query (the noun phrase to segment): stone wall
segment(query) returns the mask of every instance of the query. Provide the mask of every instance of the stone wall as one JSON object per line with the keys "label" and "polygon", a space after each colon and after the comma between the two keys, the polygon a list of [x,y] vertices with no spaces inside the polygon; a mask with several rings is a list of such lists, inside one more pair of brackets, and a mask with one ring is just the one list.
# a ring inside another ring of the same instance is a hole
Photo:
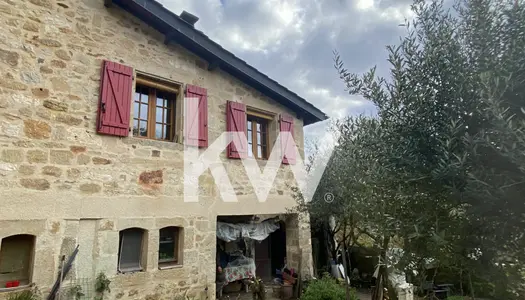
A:
{"label": "stone wall", "polygon": [[[102,60],[106,59],[130,66],[137,70],[182,83],[200,85],[208,90],[209,140],[213,140],[226,130],[226,101],[236,99],[257,108],[274,113],[294,113],[220,70],[208,71],[206,62],[177,45],[165,45],[163,36],[117,6],[105,8],[102,0],[5,0],[0,3],[0,192],[2,199],[0,213],[0,238],[16,234],[36,235],[32,280],[45,294],[57,276],[60,255],[68,255],[78,243],[81,249],[70,278],[93,278],[102,271],[113,281],[110,298],[137,299],[163,299],[175,293],[187,291],[196,295],[208,288],[209,297],[214,298],[215,222],[217,215],[282,214],[295,204],[290,186],[296,183],[288,166],[281,166],[266,202],[259,202],[240,162],[221,157],[239,200],[236,204],[222,201],[209,170],[199,178],[199,203],[185,203],[182,198],[183,153],[181,144],[128,137],[124,138],[98,135],[95,126]],[[130,227],[139,227],[147,230],[147,267],[145,272],[117,275],[118,231]],[[184,267],[160,271],[157,266],[158,228],[180,225],[184,228]],[[297,223],[290,227],[289,252],[295,262],[303,258],[303,268],[311,268],[311,249],[308,222]],[[303,153],[303,122],[297,117],[294,122],[294,136]],[[154,185],[139,179],[155,177]],[[303,249],[301,258],[297,249]]]}

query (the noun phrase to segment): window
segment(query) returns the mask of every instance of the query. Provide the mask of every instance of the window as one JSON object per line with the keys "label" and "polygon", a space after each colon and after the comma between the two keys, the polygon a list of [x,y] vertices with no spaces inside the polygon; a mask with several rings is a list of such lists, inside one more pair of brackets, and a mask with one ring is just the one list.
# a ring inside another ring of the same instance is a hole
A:
{"label": "window", "polygon": [[143,84],[137,83],[135,91],[134,104],[133,135],[135,136],[153,139],[173,141],[175,134],[175,103],[177,95],[174,91],[168,91]]}
{"label": "window", "polygon": [[247,129],[248,151],[248,156],[253,157],[257,159],[268,159],[268,121],[267,119],[248,114],[247,117]]}
{"label": "window", "polygon": [[183,229],[178,227],[168,227],[160,229],[159,248],[159,267],[174,265],[178,265],[182,264],[182,246],[181,248],[182,233]]}
{"label": "window", "polygon": [[2,239],[0,246],[0,288],[9,287],[14,287],[28,285],[30,281],[34,248],[35,241],[35,237],[31,235],[14,235]]}
{"label": "window", "polygon": [[120,231],[119,248],[119,253],[118,270],[123,273],[128,272],[143,271],[142,258],[143,250],[144,230],[137,228],[131,228],[124,230]]}

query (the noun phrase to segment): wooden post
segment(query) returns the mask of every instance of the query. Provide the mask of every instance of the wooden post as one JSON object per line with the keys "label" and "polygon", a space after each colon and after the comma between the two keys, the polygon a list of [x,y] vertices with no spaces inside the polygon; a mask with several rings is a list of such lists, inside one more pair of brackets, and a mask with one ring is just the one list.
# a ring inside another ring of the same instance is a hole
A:
{"label": "wooden post", "polygon": [[344,273],[345,289],[346,300],[349,300],[350,298],[350,286],[349,288],[350,282],[349,271],[347,267],[347,263],[346,248],[346,242],[347,241],[343,240],[342,249],[342,256]]}

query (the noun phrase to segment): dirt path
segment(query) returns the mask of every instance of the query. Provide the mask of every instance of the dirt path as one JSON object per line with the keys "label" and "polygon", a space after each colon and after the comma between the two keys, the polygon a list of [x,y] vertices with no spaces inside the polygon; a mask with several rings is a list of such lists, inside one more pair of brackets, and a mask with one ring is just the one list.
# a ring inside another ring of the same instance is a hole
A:
{"label": "dirt path", "polygon": [[[227,293],[223,294],[223,297],[219,300],[252,300],[252,295],[253,294],[242,291],[241,292]],[[358,297],[359,300],[370,300],[371,296],[369,292],[363,291],[357,291],[356,293]],[[280,299],[273,296],[271,287],[266,286],[266,300],[280,300]]]}
{"label": "dirt path", "polygon": [[360,291],[357,291],[356,293],[359,299],[360,300],[369,300],[371,299],[371,295],[368,293]]}

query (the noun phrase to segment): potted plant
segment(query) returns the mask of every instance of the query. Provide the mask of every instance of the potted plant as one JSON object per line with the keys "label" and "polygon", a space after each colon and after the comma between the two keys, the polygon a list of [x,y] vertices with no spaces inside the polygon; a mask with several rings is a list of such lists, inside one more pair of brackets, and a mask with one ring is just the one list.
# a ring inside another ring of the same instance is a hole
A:
{"label": "potted plant", "polygon": [[253,300],[265,300],[265,287],[263,282],[261,278],[254,277],[248,281],[252,294]]}

